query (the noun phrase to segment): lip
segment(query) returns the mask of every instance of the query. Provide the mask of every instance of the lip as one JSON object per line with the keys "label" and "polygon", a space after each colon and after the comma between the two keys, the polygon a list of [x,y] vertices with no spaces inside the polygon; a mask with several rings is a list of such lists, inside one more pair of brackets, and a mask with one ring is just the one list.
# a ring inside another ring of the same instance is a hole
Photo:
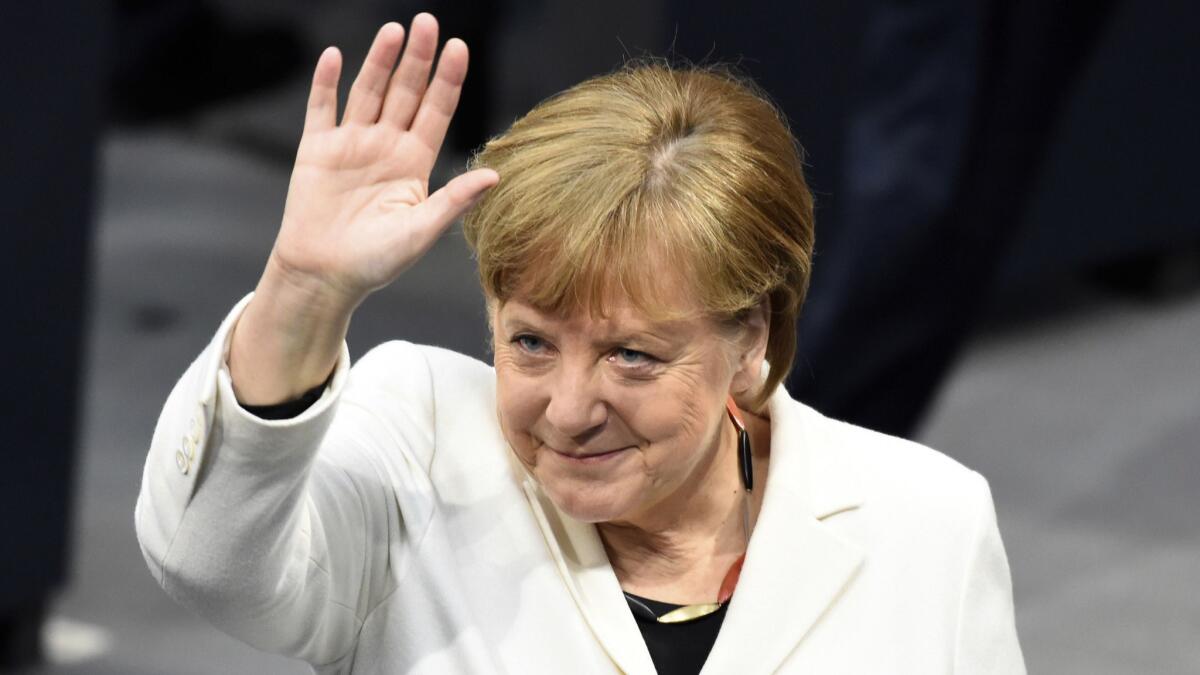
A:
{"label": "lip", "polygon": [[573,455],[554,450],[555,454],[572,463],[584,465],[600,464],[614,459],[624,454],[631,447],[624,447],[605,452],[582,455]]}

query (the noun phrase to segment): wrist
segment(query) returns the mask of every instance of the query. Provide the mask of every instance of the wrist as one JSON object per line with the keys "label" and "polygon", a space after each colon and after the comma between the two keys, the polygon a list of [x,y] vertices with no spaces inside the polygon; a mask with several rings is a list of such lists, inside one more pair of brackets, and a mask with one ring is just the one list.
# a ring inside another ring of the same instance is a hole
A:
{"label": "wrist", "polygon": [[370,292],[351,289],[288,265],[273,249],[255,291],[255,295],[269,297],[272,303],[279,306],[296,320],[311,320],[322,323],[326,323],[350,316]]}
{"label": "wrist", "polygon": [[251,405],[270,405],[294,399],[327,379],[337,363],[353,312],[361,300],[347,297],[314,280],[291,275],[269,262],[254,296],[235,325],[230,348],[228,363],[235,392],[240,403]]}

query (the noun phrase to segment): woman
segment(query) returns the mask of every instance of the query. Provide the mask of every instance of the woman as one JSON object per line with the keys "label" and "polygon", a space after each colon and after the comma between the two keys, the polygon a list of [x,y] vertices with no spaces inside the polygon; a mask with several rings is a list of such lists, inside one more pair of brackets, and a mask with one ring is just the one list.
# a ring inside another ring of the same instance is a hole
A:
{"label": "woman", "polygon": [[[641,65],[589,81],[543,103],[485,148],[469,171],[427,196],[427,181],[466,75],[467,49],[458,39],[446,42],[431,82],[437,23],[425,13],[414,18],[407,43],[397,23],[381,28],[337,122],[338,52],[330,48],[319,59],[281,230],[255,293],[238,304],[170,395],[155,432],[135,519],[149,567],[172,596],[251,645],[307,660],[320,672],[731,672],[1022,672],[1007,566],[985,480],[934,451],[824,418],[788,397],[779,385],[794,352],[793,324],[806,286],[812,245],[811,202],[793,140],[777,112],[754,90],[722,73]],[[476,252],[494,340],[494,367],[437,348],[390,342],[371,351],[350,371],[344,340],[352,312],[370,292],[391,283],[467,209],[465,231]]]}

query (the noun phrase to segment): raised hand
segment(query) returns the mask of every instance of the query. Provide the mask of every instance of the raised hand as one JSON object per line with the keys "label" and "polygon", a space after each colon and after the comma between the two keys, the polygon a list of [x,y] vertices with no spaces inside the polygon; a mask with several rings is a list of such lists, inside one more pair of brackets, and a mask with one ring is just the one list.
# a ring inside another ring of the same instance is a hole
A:
{"label": "raised hand", "polygon": [[315,69],[304,129],[291,180],[281,229],[272,254],[272,263],[286,273],[357,299],[393,281],[402,271],[426,252],[450,223],[499,178],[492,170],[477,170],[461,175],[430,195],[428,180],[459,98],[468,63],[467,45],[455,38],[444,44],[432,82],[429,77],[436,53],[439,26],[432,15],[415,16],[399,65],[395,65],[406,35],[398,23],[382,26],[350,91],[341,124],[337,123],[337,87],[342,59],[335,47],[323,52]]}
{"label": "raised hand", "polygon": [[237,398],[247,404],[275,403],[295,397],[324,380],[335,363],[353,311],[369,293],[388,284],[425,253],[452,222],[500,178],[486,168],[462,174],[430,195],[429,177],[457,103],[467,70],[468,52],[464,42],[451,38],[442,49],[432,81],[429,76],[437,53],[438,25],[431,14],[416,15],[406,44],[402,26],[392,22],[381,27],[350,92],[340,125],[337,120],[337,88],[342,58],[336,47],[327,49],[318,60],[281,228],[255,295],[236,326],[228,359]]}

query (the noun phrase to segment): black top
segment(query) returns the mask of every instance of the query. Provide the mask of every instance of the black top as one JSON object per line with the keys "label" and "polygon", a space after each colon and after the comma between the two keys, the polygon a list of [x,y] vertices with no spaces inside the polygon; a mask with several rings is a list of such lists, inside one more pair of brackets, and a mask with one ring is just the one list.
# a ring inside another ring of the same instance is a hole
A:
{"label": "black top", "polygon": [[281,403],[269,405],[249,405],[238,403],[244,410],[263,420],[281,420],[297,417],[319,400],[327,385],[327,381],[307,391],[299,398]]}
{"label": "black top", "polygon": [[660,623],[646,615],[645,611],[636,607],[634,603],[639,603],[650,609],[655,616],[661,616],[682,606],[653,600],[630,594],[625,594],[659,675],[695,675],[700,672],[711,650],[724,619],[729,603],[723,604],[717,611],[703,617],[682,623]]}
{"label": "black top", "polygon": [[[632,595],[630,606],[659,675],[694,675],[699,673],[711,650],[724,618],[729,603],[724,604],[714,613],[685,623],[671,624],[659,623],[646,615],[645,610],[634,611],[633,602],[641,602],[656,616],[661,616],[681,606],[648,599]],[[242,405],[242,408],[261,419],[287,419],[298,416],[318,400],[326,387],[324,383],[303,394],[301,398],[280,404],[261,406]]]}

